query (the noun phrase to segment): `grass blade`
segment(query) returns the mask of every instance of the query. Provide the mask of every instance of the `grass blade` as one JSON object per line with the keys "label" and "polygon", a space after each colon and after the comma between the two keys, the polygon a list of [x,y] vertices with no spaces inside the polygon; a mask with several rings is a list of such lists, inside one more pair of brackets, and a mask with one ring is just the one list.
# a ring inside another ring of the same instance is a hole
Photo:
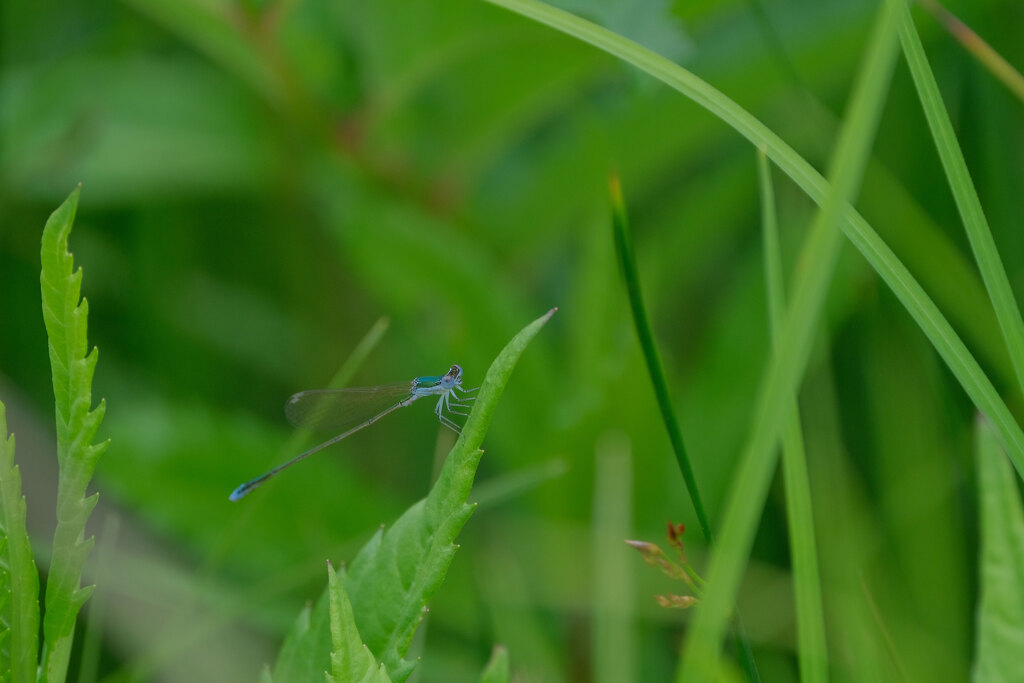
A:
{"label": "grass blade", "polygon": [[629,440],[624,435],[610,434],[602,438],[597,446],[592,514],[592,559],[590,564],[594,583],[593,614],[591,627],[593,679],[594,683],[628,683],[636,680],[638,670],[634,595],[623,587],[635,585],[633,574],[634,558],[622,553],[622,540],[630,537],[632,522],[633,459]]}
{"label": "grass blade", "polygon": [[941,161],[982,277],[992,303],[1015,370],[1019,389],[1024,393],[1024,323],[978,196],[933,74],[931,70],[905,0],[887,0],[899,15],[901,44]]}
{"label": "grass blade", "polygon": [[[763,148],[768,157],[819,205],[824,202],[829,187],[824,177],[773,132],[734,102],[695,75],[676,64],[626,39],[580,18],[535,0],[489,0],[489,1],[580,39],[628,62],[678,91],[720,118],[753,143]],[[862,216],[851,205],[845,205],[843,229],[847,237],[887,284],[923,331],[977,408],[992,420],[1003,446],[1019,474],[1024,478],[1024,433],[973,356],[925,291]]]}
{"label": "grass blade", "polygon": [[713,542],[713,532],[705,510],[672,404],[663,367],[656,347],[640,289],[639,276],[620,183],[617,176],[612,176],[610,183],[613,234],[618,260],[623,273],[635,326],[665,427],[702,531],[709,544]]}
{"label": "grass blade", "polygon": [[813,335],[842,242],[839,227],[843,208],[856,193],[870,150],[897,54],[896,13],[886,6],[881,12],[866,53],[866,58],[853,92],[849,114],[843,126],[832,163],[832,188],[823,204],[803,249],[793,300],[774,355],[758,393],[754,423],[727,501],[719,544],[712,550],[708,589],[697,611],[688,637],[678,681],[704,680],[718,668],[718,646],[723,636],[774,468],[778,439],[809,356]]}
{"label": "grass blade", "polygon": [[[796,608],[797,648],[801,681],[808,683],[823,683],[828,680],[828,659],[821,591],[821,586],[814,532],[810,487],[799,411],[795,397],[791,400],[790,415],[782,432],[782,456],[791,549],[793,582]],[[777,343],[782,330],[785,307],[781,256],[770,167],[763,152],[758,153],[758,167],[761,189],[766,285],[773,348],[778,352]]]}
{"label": "grass blade", "polygon": [[1024,102],[1024,76],[974,31],[935,0],[918,0],[917,4],[928,10],[964,48],[970,52],[988,71],[998,79],[1020,100]]}
{"label": "grass blade", "polygon": [[[626,284],[635,325],[664,422],[682,475],[703,532],[709,546],[714,542],[712,527],[706,515],[689,459],[684,446],[681,433],[668,392],[667,383],[644,306],[624,201],[617,176],[613,176],[610,182],[613,234],[617,254]],[[752,681],[760,680],[750,646],[737,616],[738,651],[747,678]]]}
{"label": "grass blade", "polygon": [[73,271],[73,259],[67,249],[80,191],[79,186],[49,218],[43,232],[41,254],[41,282],[43,315],[48,338],[55,400],[59,473],[56,529],[45,596],[44,643],[42,658],[42,681],[57,683],[65,680],[77,614],[91,593],[91,588],[80,588],[82,568],[92,545],[92,539],[84,539],[85,523],[97,500],[97,494],[85,498],[86,489],[98,458],[109,443],[91,444],[106,409],[103,401],[92,411],[91,382],[98,355],[96,348],[86,356],[88,304],[80,296],[82,270]]}
{"label": "grass blade", "polygon": [[20,470],[14,464],[15,440],[13,434],[8,438],[5,406],[0,402],[0,656],[0,679],[12,683],[29,683],[35,680],[37,666],[39,618],[38,587],[39,579],[26,529],[26,505],[21,490]]}
{"label": "grass blade", "polygon": [[982,418],[976,423],[976,446],[978,461],[978,497],[981,502],[980,600],[977,615],[977,641],[973,680],[977,683],[1024,680],[1024,661],[1019,654],[1024,651],[1024,512],[1019,491],[990,425]]}

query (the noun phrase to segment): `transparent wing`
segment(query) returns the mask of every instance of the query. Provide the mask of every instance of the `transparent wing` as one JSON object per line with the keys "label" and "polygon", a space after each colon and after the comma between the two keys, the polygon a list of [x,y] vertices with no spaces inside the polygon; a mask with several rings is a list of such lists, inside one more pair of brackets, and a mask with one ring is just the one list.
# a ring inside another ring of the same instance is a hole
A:
{"label": "transparent wing", "polygon": [[360,388],[313,390],[300,392],[290,397],[285,406],[285,412],[289,421],[296,426],[323,431],[343,431],[359,424],[411,395],[411,382],[405,382],[397,384]]}

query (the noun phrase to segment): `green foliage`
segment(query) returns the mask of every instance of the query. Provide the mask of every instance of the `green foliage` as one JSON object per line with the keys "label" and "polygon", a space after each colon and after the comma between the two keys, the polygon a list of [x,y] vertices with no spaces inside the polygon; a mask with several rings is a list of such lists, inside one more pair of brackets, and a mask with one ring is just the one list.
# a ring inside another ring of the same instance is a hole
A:
{"label": "green foliage", "polygon": [[502,392],[522,351],[556,310],[552,310],[526,327],[510,341],[492,363],[477,393],[470,416],[428,496],[407,511],[385,532],[378,532],[354,559],[347,575],[347,587],[364,641],[386,667],[393,680],[404,681],[415,664],[403,660],[414,632],[424,615],[427,602],[437,590],[457,549],[454,541],[476,506],[466,502],[482,452],[480,448]]}
{"label": "green foliage", "polygon": [[274,681],[320,681],[327,670],[324,654],[332,651],[330,618],[328,609],[329,593],[325,591],[314,609],[307,605],[300,613],[280,650],[271,678]]}
{"label": "green foliage", "polygon": [[[332,644],[331,669],[337,681],[359,680],[351,676],[384,676],[383,680],[405,681],[415,664],[404,659],[416,628],[423,619],[427,603],[440,586],[458,547],[453,542],[476,506],[466,503],[482,452],[480,448],[499,399],[523,350],[557,309],[553,309],[518,333],[494,359],[476,395],[470,416],[428,496],[408,509],[387,531],[378,531],[356,556],[345,576],[345,590],[328,588],[311,614],[304,611],[284,646],[275,670],[274,680],[309,680],[314,670],[324,671],[328,650],[320,648],[327,636],[325,622],[329,623]],[[323,618],[329,605],[330,618]],[[337,580],[332,570],[331,581]]]}
{"label": "green foliage", "polygon": [[91,385],[98,354],[97,348],[86,356],[88,304],[80,298],[82,270],[75,271],[68,244],[80,192],[78,187],[51,216],[44,229],[41,252],[42,269],[41,278],[43,315],[48,337],[56,413],[57,450],[59,470],[56,529],[46,591],[45,614],[43,622],[44,642],[40,675],[44,682],[61,683],[66,675],[77,615],[93,589],[80,587],[82,570],[93,540],[84,538],[85,523],[97,501],[98,493],[86,498],[85,492],[98,458],[109,442],[91,443],[105,412],[105,401],[92,411]]}
{"label": "green foliage", "polygon": [[[559,301],[561,311],[522,359],[491,423],[470,499],[481,501],[407,654],[421,683],[477,680],[495,641],[510,648],[514,680],[669,681],[696,614],[660,609],[650,596],[679,592],[671,579],[642,567],[623,538],[657,538],[669,518],[688,526],[687,559],[713,589],[716,583],[635,335],[608,227],[607,176],[614,168],[628,192],[633,252],[669,398],[710,525],[720,534],[763,379],[774,361],[752,147],[764,145],[775,172],[779,271],[792,288],[811,264],[799,256],[815,208],[832,190],[825,179],[879,2],[755,4],[556,0],[591,24],[537,3],[505,0],[548,25],[477,0],[402,2],[131,0],[121,4],[58,2],[5,4],[0,27],[0,395],[17,438],[19,474],[39,570],[49,563],[56,474],[45,472],[54,448],[39,428],[53,413],[44,324],[39,321],[39,227],[80,180],[86,189],[73,226],[75,262],[88,272],[89,339],[105,356],[92,391],[115,405],[100,429],[116,438],[94,471],[101,499],[89,523],[116,511],[125,529],[105,562],[94,552],[79,583],[96,585],[99,680],[268,681],[276,658],[279,681],[323,681],[333,643],[323,558],[353,558],[383,523],[388,527],[429,491],[453,442],[421,403],[329,449],[238,507],[223,498],[238,482],[315,442],[286,426],[280,403],[294,391],[323,387],[374,321],[387,315],[391,326],[346,386],[401,381],[458,362],[475,379],[531,313]],[[808,680],[807,596],[817,591],[804,563],[817,556],[830,680],[966,680],[973,664],[1014,647],[1017,629],[999,626],[1000,644],[985,651],[994,597],[978,589],[983,512],[992,501],[975,484],[974,413],[987,415],[1007,456],[1019,466],[1021,402],[1011,309],[984,241],[986,223],[1009,284],[1024,282],[1021,103],[925,12],[900,8],[900,36],[910,69],[898,64],[856,205],[842,205],[840,225],[854,248],[840,248],[798,387],[775,395],[782,413],[799,403],[816,545],[808,552],[810,516],[796,499],[789,445],[756,512],[757,534],[738,561],[743,581],[735,603],[765,681]],[[1024,20],[1012,0],[994,0],[955,10],[979,36],[1014,63]],[[632,460],[615,474],[599,473],[605,444],[627,443]],[[362,642],[370,631],[348,574],[339,574]],[[961,231],[973,201],[985,216]],[[782,441],[795,425],[779,417]]]}
{"label": "green foliage", "polygon": [[1020,680],[1024,674],[1024,660],[1019,656],[1024,649],[1024,510],[1013,472],[990,425],[983,418],[977,421],[976,447],[979,472],[978,483],[981,505],[981,553],[979,570],[981,587],[981,595],[976,617],[978,626],[976,653],[972,680],[978,683]]}
{"label": "green foliage", "polygon": [[28,683],[35,681],[38,650],[39,609],[38,596],[38,577],[25,524],[26,506],[21,490],[21,479],[18,467],[14,465],[14,436],[7,437],[6,407],[0,401],[0,681],[7,683]]}
{"label": "green foliage", "polygon": [[499,645],[493,649],[491,657],[480,676],[479,683],[508,683],[510,679],[510,663],[508,650]]}
{"label": "green foliage", "polygon": [[794,294],[778,339],[773,361],[766,370],[756,406],[754,421],[722,522],[721,541],[716,549],[707,575],[713,578],[694,620],[677,680],[699,680],[717,669],[718,644],[722,640],[743,572],[742,568],[756,532],[758,514],[766,496],[776,462],[778,440],[789,417],[785,409],[795,409],[793,400],[806,366],[828,286],[833,277],[842,242],[839,227],[842,209],[857,193],[881,113],[897,54],[896,13],[883,8],[869,45],[830,169],[831,187],[802,250],[801,259],[805,265],[794,284]]}
{"label": "green foliage", "polygon": [[336,572],[328,565],[329,582],[328,589],[330,612],[330,626],[332,646],[331,653],[331,672],[326,676],[329,683],[343,683],[351,681],[364,681],[368,683],[390,683],[385,664],[377,662],[369,648],[362,642],[354,618],[351,605],[343,585],[344,581],[337,576],[345,570]]}
{"label": "green foliage", "polygon": [[[831,194],[826,180],[776,134],[730,99],[685,69],[615,34],[534,0],[491,0],[593,44],[633,64],[691,98],[730,125],[752,142],[762,147],[767,155],[815,201],[826,208]],[[834,209],[843,213],[842,226],[848,237],[895,293],[924,331],[979,409],[993,420],[1012,461],[1019,463],[1018,470],[1024,473],[1024,433],[979,365],[931,300],[905,267],[853,207],[845,202],[836,202]],[[810,292],[804,296],[824,296],[823,290],[796,286],[797,293]],[[806,259],[814,267],[821,267],[829,261]],[[780,347],[789,348],[789,334],[783,334]],[[795,301],[793,305],[797,311],[803,307]]]}

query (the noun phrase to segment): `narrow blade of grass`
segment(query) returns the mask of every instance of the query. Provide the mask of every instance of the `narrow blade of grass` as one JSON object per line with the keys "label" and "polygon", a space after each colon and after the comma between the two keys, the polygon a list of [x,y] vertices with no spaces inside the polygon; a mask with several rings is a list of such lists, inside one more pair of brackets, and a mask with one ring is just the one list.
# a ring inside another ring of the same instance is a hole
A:
{"label": "narrow blade of grass", "polygon": [[981,505],[980,598],[977,613],[977,640],[974,679],[977,683],[1024,680],[1024,601],[1024,512],[1019,491],[990,425],[983,418],[976,422],[976,447],[979,471],[978,482]]}
{"label": "narrow blade of grass", "polygon": [[623,435],[611,434],[601,439],[597,446],[592,516],[592,558],[590,564],[594,579],[594,605],[592,623],[593,680],[597,683],[628,683],[637,679],[634,609],[632,592],[622,588],[634,585],[632,573],[634,558],[623,552],[622,541],[631,535],[633,472],[632,458],[629,440]]}
{"label": "narrow blade of grass", "polygon": [[[796,610],[797,650],[801,682],[814,683],[828,681],[828,657],[810,490],[800,416],[794,396],[782,436],[782,453]],[[758,167],[761,189],[766,285],[773,349],[778,352],[777,344],[782,328],[785,309],[783,271],[770,167],[762,150],[758,155]]]}
{"label": "narrow blade of grass", "polygon": [[801,255],[801,264],[792,303],[774,355],[758,394],[753,426],[726,504],[720,540],[712,554],[706,595],[697,611],[688,637],[678,681],[704,680],[718,670],[718,650],[737,591],[775,465],[778,440],[807,362],[813,337],[842,242],[839,227],[843,207],[856,195],[883,105],[897,54],[896,15],[889,7],[883,7],[866,51],[865,61],[854,88],[848,116],[841,130],[831,168],[832,187],[818,214]]}
{"label": "narrow blade of grass", "polygon": [[617,176],[612,176],[610,184],[613,236],[619,263],[623,273],[635,327],[665,427],[702,531],[709,544],[713,542],[713,532],[703,504],[670,397],[663,367],[656,346],[640,288],[639,276],[620,183]]}
{"label": "narrow blade of grass", "polygon": [[0,656],[0,679],[16,683],[30,683],[35,681],[37,664],[39,619],[38,585],[39,579],[26,528],[26,505],[21,490],[21,479],[19,469],[14,463],[15,437],[8,437],[5,406],[0,401]]}
{"label": "narrow blade of grass", "polygon": [[96,409],[92,410],[91,382],[98,355],[97,348],[86,356],[88,304],[80,295],[82,270],[73,271],[73,259],[68,250],[68,239],[72,228],[80,191],[79,186],[49,218],[43,232],[41,254],[41,281],[43,314],[48,340],[55,399],[59,472],[56,529],[45,597],[45,613],[43,623],[42,680],[57,683],[65,680],[77,615],[91,593],[91,588],[80,588],[82,568],[94,540],[84,538],[85,524],[97,501],[98,493],[86,498],[85,493],[98,458],[109,443],[91,444],[105,411],[105,402],[101,401]]}
{"label": "narrow blade of grass", "polygon": [[918,0],[918,4],[928,10],[946,29],[967,50],[991,73],[1022,101],[1024,101],[1024,76],[975,32],[935,0]]}
{"label": "narrow blade of grass", "polygon": [[[622,190],[617,176],[613,176],[610,183],[613,235],[619,262],[623,272],[635,325],[662,416],[682,475],[703,532],[709,546],[714,542],[713,531],[704,509],[690,461],[684,446],[681,433],[668,392],[667,382],[644,306]],[[759,676],[750,646],[737,614],[737,644],[741,661],[748,680],[757,681]]]}
{"label": "narrow blade of grass", "polygon": [[901,44],[940,158],[982,277],[993,306],[1016,373],[1019,389],[1024,395],[1024,323],[978,196],[933,74],[931,70],[905,0],[886,0],[899,14]]}

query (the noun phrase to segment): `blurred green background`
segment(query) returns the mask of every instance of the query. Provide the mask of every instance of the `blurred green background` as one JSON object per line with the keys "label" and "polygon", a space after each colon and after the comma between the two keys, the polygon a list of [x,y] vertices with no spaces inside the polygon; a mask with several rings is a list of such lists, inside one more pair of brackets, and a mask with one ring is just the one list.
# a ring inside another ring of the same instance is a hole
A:
{"label": "blurred green background", "polygon": [[[488,5],[472,1],[187,0],[74,3],[3,2],[0,96],[0,392],[17,438],[34,543],[44,558],[53,523],[52,391],[39,299],[39,240],[45,219],[80,181],[84,192],[71,242],[90,306],[90,343],[101,348],[93,395],[109,403],[101,435],[113,439],[93,482],[102,499],[90,525],[98,541],[86,580],[99,586],[85,613],[99,625],[99,681],[254,681],[304,604],[324,590],[326,559],[342,564],[377,530],[426,493],[452,438],[420,404],[332,448],[234,505],[226,499],[233,487],[292,455],[282,406],[289,393],[324,386],[381,317],[390,324],[351,384],[385,384],[464,365],[467,386],[477,385],[492,358],[516,331],[554,305],[561,310],[527,350],[498,408],[477,480],[482,504],[462,534],[460,550],[416,640],[418,682],[473,680],[497,641],[506,644],[520,681],[612,681],[595,627],[599,609],[622,615],[614,670],[631,680],[658,681],[671,677],[688,614],[659,608],[650,596],[680,589],[646,566],[621,539],[663,540],[665,519],[687,523],[690,560],[703,568],[705,549],[657,411],[629,316],[611,241],[606,178],[617,169],[627,196],[647,301],[698,480],[715,521],[744,437],[768,346],[754,150],[733,131],[676,93],[586,45]],[[801,395],[835,680],[855,680],[858,650],[845,609],[851,600],[872,605],[876,639],[895,651],[893,672],[905,680],[964,680],[970,671],[977,581],[977,497],[971,447],[973,408],[894,297],[847,244]],[[754,113],[820,168],[824,169],[877,2],[603,0],[562,5],[685,65]],[[1013,378],[905,65],[896,74],[858,206],[936,299],[1000,388]],[[914,13],[1011,279],[1024,294],[1024,108],[926,14]],[[783,494],[777,484],[765,510],[739,604],[765,681],[797,679]],[[951,8],[1015,65],[1024,64],[1024,10],[1017,2],[957,0]],[[814,208],[785,178],[775,175],[785,253],[790,270]]]}

